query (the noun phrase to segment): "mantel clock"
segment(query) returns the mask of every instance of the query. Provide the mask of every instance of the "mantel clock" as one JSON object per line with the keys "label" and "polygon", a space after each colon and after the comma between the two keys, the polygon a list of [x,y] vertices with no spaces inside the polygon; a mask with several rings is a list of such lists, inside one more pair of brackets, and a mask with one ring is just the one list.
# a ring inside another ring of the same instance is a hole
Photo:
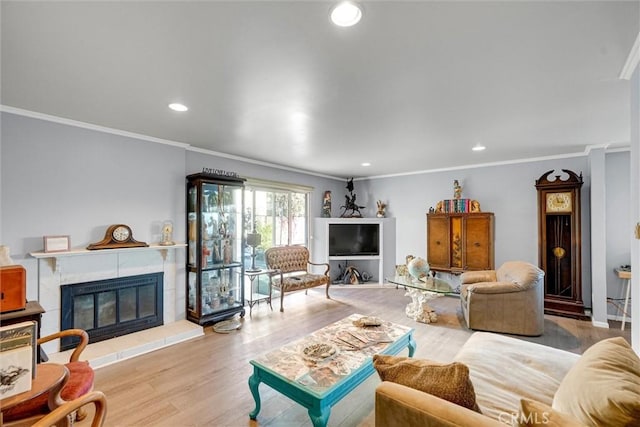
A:
{"label": "mantel clock", "polygon": [[583,183],[582,174],[578,175],[570,170],[562,169],[562,172],[569,177],[561,180],[561,175],[555,175],[555,179],[548,179],[553,170],[544,173],[535,183],[538,194],[538,212],[539,266],[545,272],[544,287],[544,307],[546,313],[582,319],[587,319],[582,298],[581,267],[581,202],[580,193]]}
{"label": "mantel clock", "polygon": [[87,250],[113,249],[120,248],[147,247],[147,243],[138,241],[133,238],[133,234],[131,228],[125,224],[115,224],[110,226],[109,226],[105,233],[104,237],[101,241],[93,243],[87,246]]}

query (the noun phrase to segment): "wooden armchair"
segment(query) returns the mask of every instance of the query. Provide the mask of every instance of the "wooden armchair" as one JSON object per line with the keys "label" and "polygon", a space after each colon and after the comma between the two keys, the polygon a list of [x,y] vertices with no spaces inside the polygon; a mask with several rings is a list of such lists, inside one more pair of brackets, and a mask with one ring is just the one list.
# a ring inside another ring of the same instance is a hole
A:
{"label": "wooden armchair", "polygon": [[86,405],[93,403],[95,407],[94,415],[91,423],[91,427],[102,427],[106,416],[107,404],[105,395],[99,391],[93,391],[78,398],[63,404],[36,422],[32,427],[41,427],[62,426],[69,427],[73,425],[74,420],[73,418],[75,413]]}
{"label": "wooden armchair", "polygon": [[[280,311],[283,312],[283,300],[285,292],[290,292],[304,289],[305,293],[309,288],[319,286],[326,285],[326,296],[329,300],[329,289],[331,282],[329,274],[330,266],[326,263],[314,263],[309,260],[309,252],[307,248],[303,246],[280,246],[270,248],[265,251],[265,256],[267,268],[276,270],[276,273],[270,277],[272,286],[280,291]],[[326,267],[323,274],[314,274],[309,271],[311,266],[321,266]]]}
{"label": "wooden armchair", "polygon": [[[82,351],[86,348],[89,338],[85,330],[78,329],[68,329],[38,339],[38,345],[57,339],[70,336],[78,336],[81,340],[72,353],[69,362],[64,365],[69,372],[68,379],[63,386],[58,399],[48,397],[50,393],[45,393],[20,403],[6,410],[2,410],[3,425],[10,426],[29,425],[41,418],[65,403],[79,398],[92,391],[94,384],[94,372],[88,362],[79,360]],[[75,414],[75,420],[80,421],[86,417],[86,412],[79,406]]]}

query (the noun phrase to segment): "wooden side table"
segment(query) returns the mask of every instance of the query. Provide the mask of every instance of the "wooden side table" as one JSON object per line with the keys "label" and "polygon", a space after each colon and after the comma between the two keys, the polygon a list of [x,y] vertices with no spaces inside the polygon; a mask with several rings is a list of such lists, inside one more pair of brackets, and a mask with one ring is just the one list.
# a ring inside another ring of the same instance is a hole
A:
{"label": "wooden side table", "polygon": [[49,400],[48,404],[51,411],[64,402],[60,396],[61,390],[68,379],[69,375],[69,371],[64,365],[52,363],[37,364],[36,377],[32,381],[31,390],[0,400],[0,406],[3,411],[9,410],[19,404],[49,392]]}
{"label": "wooden side table", "polygon": [[623,332],[625,328],[627,310],[628,308],[630,296],[631,282],[631,270],[615,269],[616,272],[619,278],[625,281],[624,286],[626,286],[625,295],[625,301],[623,311],[623,315],[621,329]]}

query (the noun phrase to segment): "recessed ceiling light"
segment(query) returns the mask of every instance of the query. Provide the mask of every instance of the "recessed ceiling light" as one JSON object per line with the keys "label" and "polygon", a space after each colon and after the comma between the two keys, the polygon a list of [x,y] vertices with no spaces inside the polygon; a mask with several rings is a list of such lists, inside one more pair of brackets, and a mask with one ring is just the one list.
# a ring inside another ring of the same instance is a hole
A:
{"label": "recessed ceiling light", "polygon": [[476,144],[472,149],[474,151],[482,151],[486,149],[486,147],[480,144]]}
{"label": "recessed ceiling light", "polygon": [[185,105],[178,103],[172,103],[168,105],[169,108],[175,111],[182,112],[184,112],[188,110],[188,106],[187,108]]}
{"label": "recessed ceiling light", "polygon": [[335,25],[343,27],[349,27],[358,23],[362,17],[362,9],[358,4],[352,1],[343,1],[333,6],[330,12],[330,16],[331,20]]}
{"label": "recessed ceiling light", "polygon": [[371,166],[371,163],[367,162],[363,162],[362,164],[361,162],[361,166],[366,167]]}

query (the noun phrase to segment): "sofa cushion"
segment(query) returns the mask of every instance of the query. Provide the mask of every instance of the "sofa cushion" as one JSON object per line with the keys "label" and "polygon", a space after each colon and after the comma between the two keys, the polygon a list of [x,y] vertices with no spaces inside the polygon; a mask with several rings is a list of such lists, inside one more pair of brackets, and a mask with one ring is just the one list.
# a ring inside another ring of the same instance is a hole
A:
{"label": "sofa cushion", "polygon": [[556,427],[586,427],[570,415],[556,411],[551,407],[540,402],[527,399],[521,399],[521,408],[513,425],[519,427],[531,427],[535,426]]}
{"label": "sofa cushion", "polygon": [[519,411],[521,398],[527,398],[551,405],[554,394],[563,378],[578,359],[580,355],[520,339],[487,332],[476,332],[467,341],[453,360],[463,363],[469,367],[470,377],[474,387],[478,404],[483,414],[497,420],[504,413],[515,414]]}
{"label": "sofa cushion", "polygon": [[285,292],[311,288],[312,287],[328,284],[329,280],[328,276],[317,274],[313,274],[307,273],[307,274],[284,276],[281,283],[280,277],[277,276],[272,279],[272,286],[276,289],[282,290]]}
{"label": "sofa cushion", "polygon": [[474,389],[469,376],[469,370],[464,364],[460,363],[441,364],[430,360],[422,360],[406,357],[383,355],[374,355],[373,363],[382,381],[389,381],[404,385],[436,396],[464,407],[480,412],[476,402]]}
{"label": "sofa cushion", "polygon": [[553,399],[553,409],[570,414],[586,425],[628,426],[637,426],[640,419],[640,359],[623,337],[617,337],[598,342],[585,351],[576,364],[567,374],[561,383]]}
{"label": "sofa cushion", "polygon": [[533,286],[542,279],[544,272],[532,264],[520,261],[508,261],[503,263],[496,272],[496,280],[500,282],[505,282],[512,283],[522,288],[528,288]]}

